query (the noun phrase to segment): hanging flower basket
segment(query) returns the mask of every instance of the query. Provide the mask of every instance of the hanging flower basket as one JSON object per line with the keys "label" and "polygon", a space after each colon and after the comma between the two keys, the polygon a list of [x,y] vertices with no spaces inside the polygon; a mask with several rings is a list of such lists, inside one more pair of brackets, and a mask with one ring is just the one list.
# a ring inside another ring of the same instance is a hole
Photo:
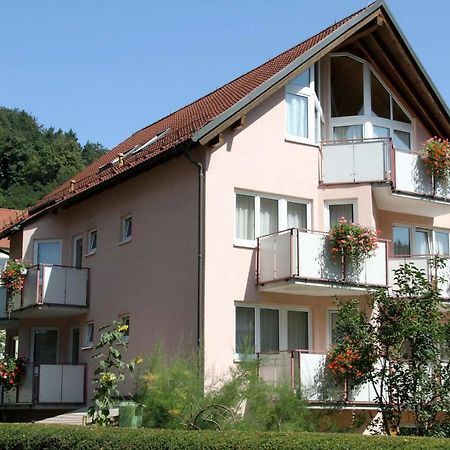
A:
{"label": "hanging flower basket", "polygon": [[439,179],[445,182],[448,180],[450,173],[450,144],[448,140],[434,137],[427,140],[424,145],[422,150],[421,157],[427,172],[432,177],[433,187],[433,194],[435,190],[435,179]]}
{"label": "hanging flower basket", "polygon": [[29,265],[21,260],[16,259],[14,260],[9,260],[6,265],[5,269],[1,272],[0,277],[0,281],[3,287],[6,288],[7,294],[7,307],[8,317],[10,317],[13,309],[14,296],[22,291],[24,285],[25,277],[27,273]]}
{"label": "hanging flower basket", "polygon": [[23,374],[24,374],[26,361],[24,359],[20,358],[5,357],[0,359],[0,385],[8,391],[13,388],[17,387]]}

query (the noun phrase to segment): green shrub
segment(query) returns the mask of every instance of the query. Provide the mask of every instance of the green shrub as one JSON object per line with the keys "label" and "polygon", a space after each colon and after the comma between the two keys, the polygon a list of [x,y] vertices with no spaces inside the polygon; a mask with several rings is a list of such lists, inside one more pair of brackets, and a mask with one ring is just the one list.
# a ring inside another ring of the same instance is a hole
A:
{"label": "green shrub", "polygon": [[6,450],[119,450],[157,450],[164,449],[179,450],[188,448],[192,450],[279,450],[292,450],[296,449],[307,450],[329,449],[338,450],[350,449],[363,450],[406,449],[410,450],[427,449],[449,449],[449,440],[441,438],[385,437],[322,433],[267,433],[224,431],[194,431],[131,429],[71,426],[52,426],[24,424],[1,424],[0,429],[0,448]]}

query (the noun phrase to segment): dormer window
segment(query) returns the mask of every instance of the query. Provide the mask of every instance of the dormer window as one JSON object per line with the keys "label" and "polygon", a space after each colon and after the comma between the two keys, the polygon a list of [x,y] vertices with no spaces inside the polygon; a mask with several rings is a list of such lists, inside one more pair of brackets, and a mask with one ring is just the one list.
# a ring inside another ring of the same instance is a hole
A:
{"label": "dormer window", "polygon": [[285,100],[286,98],[286,138],[293,141],[317,144],[320,140],[320,123],[322,112],[316,91],[315,73],[314,66],[311,66],[291,81],[286,87]]}
{"label": "dormer window", "polygon": [[391,138],[396,149],[410,151],[411,147],[412,121],[396,99],[366,61],[347,54],[337,54],[331,56],[330,65],[330,81],[331,93],[330,98],[331,102],[330,106],[331,116],[330,122],[332,139],[337,140],[357,140],[365,138]]}

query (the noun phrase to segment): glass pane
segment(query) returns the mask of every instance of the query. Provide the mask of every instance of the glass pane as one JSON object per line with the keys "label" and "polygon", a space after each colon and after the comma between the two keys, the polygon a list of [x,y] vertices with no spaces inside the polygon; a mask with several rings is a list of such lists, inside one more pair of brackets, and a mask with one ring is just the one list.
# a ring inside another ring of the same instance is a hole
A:
{"label": "glass pane", "polygon": [[353,204],[335,204],[333,205],[329,205],[330,227],[331,227],[337,224],[341,218],[345,218],[349,222],[354,222],[353,208]]}
{"label": "glass pane", "polygon": [[393,235],[394,255],[411,255],[410,238],[410,229],[406,227],[402,227],[394,226],[393,229]]}
{"label": "glass pane", "polygon": [[294,350],[298,349],[302,350],[306,350],[309,348],[308,329],[308,313],[301,311],[288,311],[288,350]]}
{"label": "glass pane", "polygon": [[293,136],[304,138],[308,138],[308,98],[304,96],[291,94],[287,93],[286,96],[287,107],[286,130],[287,134]]}
{"label": "glass pane", "polygon": [[50,264],[61,265],[61,242],[38,242],[37,247],[37,264]]}
{"label": "glass pane", "polygon": [[246,195],[236,194],[236,225],[235,234],[236,238],[246,240],[255,240],[255,200],[253,196]]}
{"label": "glass pane", "polygon": [[334,140],[344,140],[363,139],[363,125],[352,125],[350,126],[341,126],[333,128],[333,134]]}
{"label": "glass pane", "polygon": [[94,251],[97,247],[97,231],[91,231],[89,235],[89,251]]}
{"label": "glass pane", "polygon": [[271,309],[260,309],[260,349],[261,353],[273,353],[279,351],[279,311]]}
{"label": "glass pane", "polygon": [[300,228],[307,229],[307,205],[305,204],[291,202],[287,202],[288,228]]}
{"label": "glass pane", "polygon": [[255,352],[255,312],[254,308],[236,307],[236,353],[247,354]]}
{"label": "glass pane", "polygon": [[402,122],[410,124],[411,122],[410,120],[403,110],[394,99],[392,100],[393,104],[393,120]]}
{"label": "glass pane", "polygon": [[261,198],[260,201],[260,235],[264,235],[272,233],[278,231],[278,201],[276,200]]}
{"label": "glass pane", "polygon": [[132,235],[132,219],[131,217],[124,219],[124,234],[123,238],[126,239],[131,237]]}
{"label": "glass pane", "polygon": [[57,356],[57,330],[34,330],[34,356],[33,360],[35,363],[46,364],[56,364]]}
{"label": "glass pane", "polygon": [[79,340],[80,336],[80,331],[78,328],[72,330],[72,348],[71,363],[74,364],[79,364],[79,350],[80,344]]}
{"label": "glass pane", "polygon": [[372,115],[383,118],[390,119],[390,95],[375,75],[371,71],[371,93],[372,111]]}
{"label": "glass pane", "polygon": [[411,146],[410,137],[410,133],[398,130],[394,130],[393,143],[395,148],[401,150],[410,150]]}
{"label": "glass pane", "polygon": [[390,129],[388,128],[377,126],[373,126],[373,137],[376,138],[386,138],[390,137]]}
{"label": "glass pane", "polygon": [[83,242],[82,238],[76,238],[74,244],[74,253],[75,251],[74,260],[74,266],[77,268],[81,268],[82,266],[83,246]]}
{"label": "glass pane", "polygon": [[339,117],[364,115],[363,90],[363,64],[353,59],[346,57],[331,57],[331,109],[332,117]]}
{"label": "glass pane", "polygon": [[435,232],[435,253],[440,254],[438,255],[448,256],[450,255],[449,248],[449,233],[443,232]]}
{"label": "glass pane", "polygon": [[417,229],[415,233],[415,254],[418,255],[426,255],[430,254],[429,243],[429,232],[426,230],[421,230]]}
{"label": "glass pane", "polygon": [[293,80],[292,80],[290,84],[300,88],[305,87],[309,87],[310,85],[310,69],[307,69],[298,76]]}
{"label": "glass pane", "polygon": [[338,311],[330,311],[329,314],[329,325],[330,339],[330,343],[331,345],[335,345],[337,341],[337,332],[336,327],[338,315]]}

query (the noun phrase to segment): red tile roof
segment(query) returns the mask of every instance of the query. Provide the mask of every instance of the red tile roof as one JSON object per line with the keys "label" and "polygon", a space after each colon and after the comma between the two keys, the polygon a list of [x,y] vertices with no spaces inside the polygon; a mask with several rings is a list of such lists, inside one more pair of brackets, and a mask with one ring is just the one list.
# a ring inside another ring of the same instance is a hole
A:
{"label": "red tile roof", "polygon": [[[307,51],[319,43],[354,17],[367,9],[370,5],[334,24],[312,37],[288,50],[203,97],[150,125],[138,131],[101,157],[73,178],[74,183],[66,182],[39,201],[32,207],[22,213],[20,218],[11,222],[8,226],[0,228],[0,233],[4,232],[15,223],[31,218],[39,211],[57,205],[62,202],[86,192],[131,169],[173,148],[179,144],[189,140],[193,134],[279,72]],[[117,164],[104,167],[116,159],[120,153],[124,153],[137,145],[142,145],[166,129],[170,129],[164,137],[135,155],[127,157],[121,167]]]}
{"label": "red tile roof", "polygon": [[[11,221],[16,221],[21,214],[20,210],[0,208],[0,227],[4,227],[11,223]],[[1,239],[0,240],[0,249],[9,249],[10,244],[9,243],[9,239],[5,238]]]}

